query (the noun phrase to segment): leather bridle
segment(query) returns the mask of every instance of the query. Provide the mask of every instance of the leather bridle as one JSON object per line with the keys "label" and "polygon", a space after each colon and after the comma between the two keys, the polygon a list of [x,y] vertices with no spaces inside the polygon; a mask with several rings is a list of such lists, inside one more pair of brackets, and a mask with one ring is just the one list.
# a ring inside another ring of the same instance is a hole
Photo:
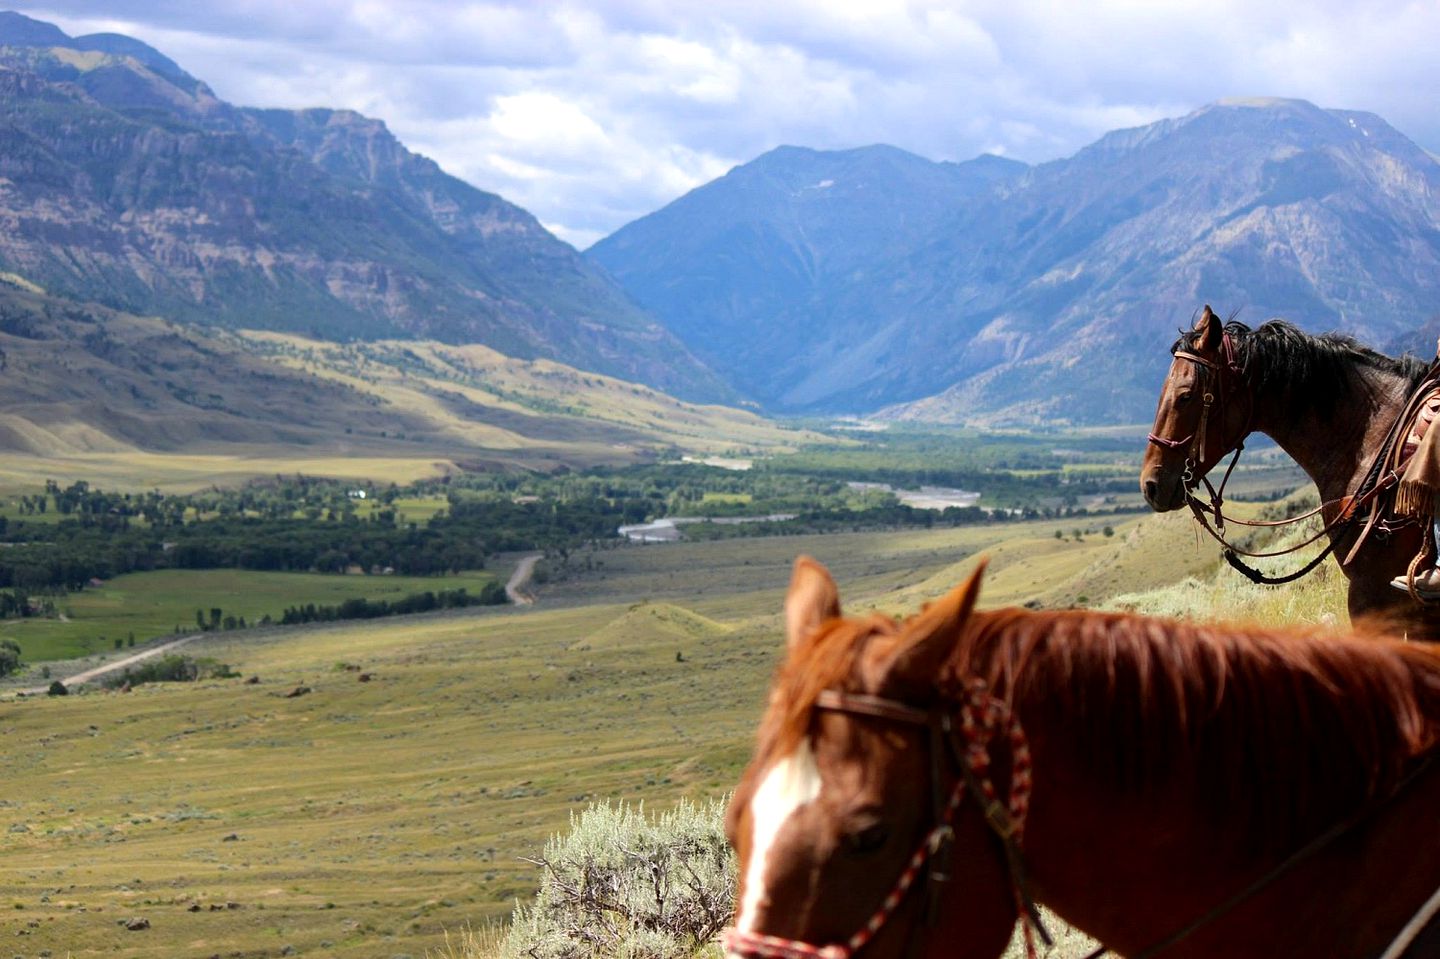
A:
{"label": "leather bridle", "polygon": [[1195,363],[1200,370],[1201,412],[1195,431],[1183,438],[1168,438],[1151,431],[1147,438],[1150,443],[1169,449],[1188,447],[1182,479],[1185,494],[1193,509],[1198,501],[1194,494],[1195,488],[1203,482],[1210,494],[1210,509],[1215,517],[1218,530],[1223,534],[1225,523],[1222,512],[1223,492],[1244,448],[1244,439],[1249,434],[1255,411],[1255,398],[1249,395],[1249,408],[1231,459],[1218,489],[1209,484],[1208,471],[1197,476],[1196,472],[1205,461],[1209,423],[1212,412],[1223,425],[1226,405],[1232,401],[1243,378],[1243,371],[1237,359],[1234,338],[1227,332],[1222,335],[1218,359],[1212,359],[1192,351],[1178,348],[1173,351],[1173,357]]}
{"label": "leather bridle", "polygon": [[[878,909],[859,930],[841,942],[822,945],[735,929],[727,930],[722,939],[727,955],[736,959],[848,959],[872,940],[893,916],[923,873],[928,892],[927,923],[936,924],[944,884],[949,881],[955,814],[967,796],[972,797],[1002,847],[1016,903],[1025,925],[1027,957],[1036,957],[1032,928],[1048,946],[1053,943],[1028,892],[1021,849],[1031,786],[1030,752],[1020,723],[1006,705],[988,694],[979,680],[972,682],[958,711],[940,707],[925,710],[891,699],[836,690],[821,691],[814,706],[819,709],[917,727],[928,732],[933,827],[927,832]],[[1008,797],[1002,802],[991,778],[991,744],[1003,727],[1012,761]],[[954,761],[956,780],[947,797],[945,790],[947,756]],[[956,739],[957,726],[963,743]]]}

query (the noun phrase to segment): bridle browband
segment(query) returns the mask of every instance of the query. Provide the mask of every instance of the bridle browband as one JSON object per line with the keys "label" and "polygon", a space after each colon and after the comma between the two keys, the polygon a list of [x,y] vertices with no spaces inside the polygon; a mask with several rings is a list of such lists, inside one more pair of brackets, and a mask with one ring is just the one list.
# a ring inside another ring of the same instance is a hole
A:
{"label": "bridle browband", "polygon": [[[983,683],[974,680],[957,712],[943,707],[922,709],[888,698],[828,689],[818,694],[815,708],[913,726],[928,731],[933,826],[924,836],[884,900],[861,928],[842,942],[822,945],[731,928],[722,936],[726,955],[747,959],[849,959],[878,933],[896,912],[924,868],[929,894],[927,921],[932,925],[938,921],[938,906],[944,884],[950,880],[950,861],[954,838],[954,817],[967,795],[974,798],[986,822],[1002,846],[1017,907],[1024,923],[1027,957],[1036,959],[1032,928],[1049,947],[1053,943],[1028,892],[1021,849],[1032,781],[1029,746],[1020,724],[1006,704],[988,694]],[[1003,725],[1012,761],[1008,798],[1003,803],[991,778],[990,745]],[[957,778],[947,798],[944,789],[946,757],[953,758]],[[955,739],[957,721],[963,744]]]}

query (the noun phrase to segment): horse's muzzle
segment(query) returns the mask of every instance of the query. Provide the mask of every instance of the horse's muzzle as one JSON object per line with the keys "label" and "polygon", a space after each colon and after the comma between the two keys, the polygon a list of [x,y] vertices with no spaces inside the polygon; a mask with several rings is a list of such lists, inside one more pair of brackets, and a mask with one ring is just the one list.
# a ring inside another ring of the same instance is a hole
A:
{"label": "horse's muzzle", "polygon": [[1145,501],[1155,512],[1168,512],[1181,508],[1186,502],[1184,486],[1179,476],[1168,478],[1159,470],[1143,474],[1140,485]]}

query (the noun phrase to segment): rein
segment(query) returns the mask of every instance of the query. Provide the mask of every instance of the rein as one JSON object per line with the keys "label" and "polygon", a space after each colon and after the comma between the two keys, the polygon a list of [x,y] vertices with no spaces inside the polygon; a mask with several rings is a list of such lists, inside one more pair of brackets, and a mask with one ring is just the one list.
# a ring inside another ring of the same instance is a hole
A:
{"label": "rein", "polygon": [[[1255,880],[1175,932],[1136,954],[1129,959],[1152,959],[1260,893],[1305,861],[1359,827],[1388,805],[1410,785],[1434,766],[1437,754],[1432,752],[1404,777],[1391,792],[1335,824]],[[1380,959],[1400,959],[1404,950],[1440,908],[1440,889],[1426,901],[1391,943]],[[1108,947],[1102,946],[1086,955],[1083,959],[1096,959],[1109,953]]]}
{"label": "rein", "polygon": [[[815,708],[915,726],[929,731],[933,827],[927,832],[883,901],[862,927],[843,942],[822,945],[731,928],[722,936],[726,955],[748,959],[848,959],[865,946],[892,918],[928,862],[929,924],[936,923],[943,884],[949,881],[955,814],[967,796],[974,798],[986,822],[1003,847],[1016,904],[1024,922],[1027,957],[1036,957],[1032,927],[1048,947],[1053,943],[1026,888],[1024,866],[1020,851],[1029,804],[1031,779],[1029,746],[1020,724],[1005,704],[987,694],[982,682],[973,682],[957,714],[944,709],[923,710],[895,700],[826,689],[817,696]],[[1012,764],[1008,800],[1002,802],[990,776],[990,745],[1003,726],[1010,747]],[[957,780],[946,799],[943,786],[944,757],[953,757],[958,768]],[[957,717],[963,745],[954,738]]]}

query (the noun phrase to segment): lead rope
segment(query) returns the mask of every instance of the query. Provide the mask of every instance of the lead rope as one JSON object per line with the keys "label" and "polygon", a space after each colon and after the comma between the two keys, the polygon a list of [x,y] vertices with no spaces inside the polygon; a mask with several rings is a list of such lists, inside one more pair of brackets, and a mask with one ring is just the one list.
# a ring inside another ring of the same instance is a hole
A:
{"label": "lead rope", "polygon": [[1024,865],[1019,855],[1027,817],[1033,780],[1031,756],[1027,740],[1017,719],[1010,713],[1007,730],[1012,762],[1012,775],[1007,809],[999,800],[997,791],[989,774],[991,763],[989,744],[1000,721],[1000,713],[1009,711],[1000,701],[985,694],[983,685],[972,685],[972,699],[983,702],[983,724],[977,723],[973,710],[962,711],[962,727],[967,743],[964,761],[961,765],[962,775],[974,777],[972,788],[984,804],[983,814],[994,832],[1001,838],[1012,882],[1012,893],[1020,920],[1027,959],[1038,959],[1034,937],[1037,930],[1048,949],[1054,942],[1042,922],[1037,908],[1025,889],[1026,884]]}

